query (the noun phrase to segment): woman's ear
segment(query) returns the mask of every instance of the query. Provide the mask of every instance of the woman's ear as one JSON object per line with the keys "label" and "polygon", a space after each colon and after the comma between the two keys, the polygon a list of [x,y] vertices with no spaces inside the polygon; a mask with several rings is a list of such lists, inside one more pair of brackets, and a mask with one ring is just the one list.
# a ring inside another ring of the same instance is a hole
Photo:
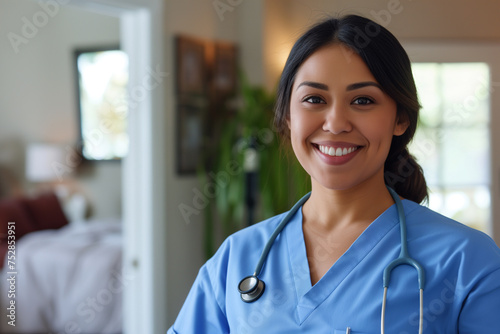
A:
{"label": "woman's ear", "polygon": [[398,136],[399,136],[403,135],[409,126],[409,121],[405,116],[405,119],[403,119],[398,117],[394,128],[393,135]]}

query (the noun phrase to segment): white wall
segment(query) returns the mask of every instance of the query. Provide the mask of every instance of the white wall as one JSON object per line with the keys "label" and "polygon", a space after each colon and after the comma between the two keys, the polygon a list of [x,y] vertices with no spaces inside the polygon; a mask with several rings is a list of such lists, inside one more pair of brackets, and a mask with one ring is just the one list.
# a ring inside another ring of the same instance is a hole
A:
{"label": "white wall", "polygon": [[[37,1],[27,0],[1,0],[0,5],[0,30],[2,34],[0,41],[0,91],[2,95],[0,102],[0,141],[16,139],[24,144],[35,142],[46,142],[74,146],[78,141],[78,126],[73,52],[74,48],[114,44],[119,43],[119,19],[60,6],[42,7]],[[76,176],[78,183],[89,197],[95,217],[121,216],[121,167],[119,162],[95,164],[83,174]],[[22,177],[24,168],[22,158],[17,164],[18,175]],[[11,42],[8,36],[16,41]]]}

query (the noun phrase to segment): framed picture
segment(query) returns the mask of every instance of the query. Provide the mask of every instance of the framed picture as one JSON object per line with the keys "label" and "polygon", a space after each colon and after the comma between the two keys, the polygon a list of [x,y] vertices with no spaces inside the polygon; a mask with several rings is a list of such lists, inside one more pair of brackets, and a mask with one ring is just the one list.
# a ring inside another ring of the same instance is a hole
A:
{"label": "framed picture", "polygon": [[176,51],[177,113],[177,175],[194,175],[202,163],[207,164],[207,158],[204,153],[213,146],[217,140],[221,122],[227,115],[225,103],[228,98],[236,94],[237,84],[237,50],[234,44],[221,42],[207,41],[185,36],[177,36],[175,40]]}
{"label": "framed picture", "polygon": [[206,108],[202,102],[195,104],[184,104],[182,102],[178,106],[177,142],[177,171],[179,175],[195,174],[204,157],[204,142],[206,118]]}
{"label": "framed picture", "polygon": [[215,46],[212,81],[215,93],[218,97],[232,95],[236,93],[237,83],[237,49],[235,45],[230,43],[216,42]]}
{"label": "framed picture", "polygon": [[206,81],[207,71],[205,53],[205,44],[201,41],[190,37],[178,36],[176,39],[176,45],[177,55],[176,59],[177,63],[177,93],[183,95],[204,95],[206,92]]}
{"label": "framed picture", "polygon": [[118,46],[74,50],[74,55],[76,74],[77,99],[79,116],[80,152],[84,160],[119,160],[127,155],[128,151],[127,119],[128,111],[128,96],[127,92],[128,76],[128,58],[125,52],[121,51]]}

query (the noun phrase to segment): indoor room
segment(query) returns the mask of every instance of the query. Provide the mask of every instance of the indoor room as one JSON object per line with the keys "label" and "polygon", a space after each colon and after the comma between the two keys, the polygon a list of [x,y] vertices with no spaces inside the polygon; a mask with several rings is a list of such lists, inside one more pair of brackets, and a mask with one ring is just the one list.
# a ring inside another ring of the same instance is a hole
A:
{"label": "indoor room", "polygon": [[[355,14],[370,19],[394,34],[408,54],[421,108],[416,133],[408,147],[425,174],[429,195],[423,206],[483,233],[500,245],[500,156],[499,117],[495,110],[500,108],[500,23],[497,18],[500,4],[487,0],[471,2],[463,0],[310,0],[1,0],[0,5],[0,92],[0,230],[2,333],[184,333],[173,325],[200,271],[229,235],[288,210],[311,189],[310,177],[297,160],[289,143],[283,143],[273,122],[279,79],[293,45],[311,26],[327,18]],[[262,328],[279,308],[273,302],[254,312],[251,319],[230,329],[238,333],[267,332]],[[429,327],[450,303],[428,297],[423,319]],[[385,174],[385,184],[392,187],[414,172],[416,165],[400,164],[397,175]],[[264,247],[244,250],[256,254],[237,263],[251,276]],[[367,29],[354,31],[361,49],[374,42],[380,31]],[[415,274],[415,300],[401,311],[405,320],[418,315],[418,292]],[[379,305],[383,292],[381,271],[379,289],[373,292]],[[348,66],[357,55],[348,49],[344,55]],[[239,300],[238,282],[226,282]],[[264,295],[271,293],[280,289],[268,283]],[[389,288],[387,318],[391,318],[391,292]],[[419,255],[411,246],[411,229],[409,239],[411,255]],[[343,324],[334,333],[347,332]],[[262,276],[272,266],[262,266]],[[257,307],[255,302],[237,306]],[[432,270],[426,276],[432,282]]]}

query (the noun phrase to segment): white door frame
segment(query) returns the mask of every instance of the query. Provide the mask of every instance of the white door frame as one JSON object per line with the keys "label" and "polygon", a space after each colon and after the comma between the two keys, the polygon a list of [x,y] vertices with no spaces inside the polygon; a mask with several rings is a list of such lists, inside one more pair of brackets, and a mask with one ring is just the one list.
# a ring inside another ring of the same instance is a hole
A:
{"label": "white door frame", "polygon": [[490,235],[495,239],[496,243],[500,246],[500,133],[494,131],[495,127],[500,126],[500,43],[475,42],[462,42],[458,41],[454,42],[438,41],[431,42],[421,41],[407,41],[402,43],[404,47],[407,51],[412,61],[421,62],[486,62],[489,66],[491,75],[489,85],[490,97],[490,139],[491,161],[490,165],[491,217]]}
{"label": "white door frame", "polygon": [[125,334],[143,333],[148,334],[165,333],[167,328],[166,245],[166,212],[164,202],[166,190],[166,173],[165,169],[166,153],[164,148],[165,108],[164,97],[166,79],[165,62],[163,55],[163,12],[164,0],[56,0],[78,8],[120,18],[121,30],[121,47],[128,54],[130,67],[129,88],[130,104],[128,126],[130,143],[128,157],[122,161],[123,173],[123,193],[122,197],[123,211],[123,270],[124,306],[123,313]]}

